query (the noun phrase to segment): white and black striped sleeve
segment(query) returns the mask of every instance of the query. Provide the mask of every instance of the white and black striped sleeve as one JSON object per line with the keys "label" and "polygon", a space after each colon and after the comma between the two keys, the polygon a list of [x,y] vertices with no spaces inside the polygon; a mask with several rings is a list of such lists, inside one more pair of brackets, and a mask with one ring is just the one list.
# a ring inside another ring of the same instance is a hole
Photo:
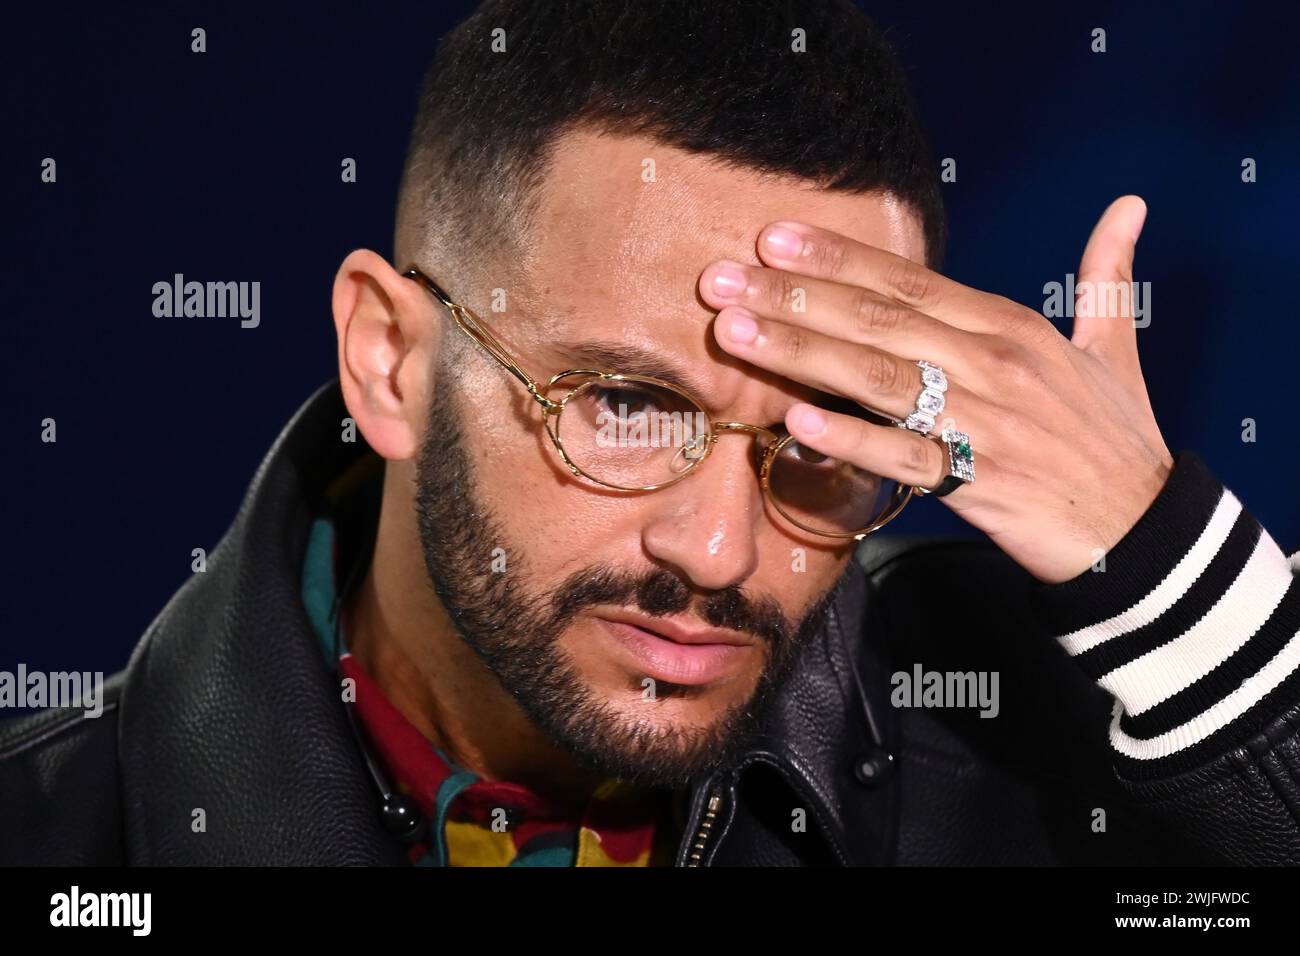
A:
{"label": "white and black striped sleeve", "polygon": [[1300,551],[1289,559],[1257,521],[1192,452],[1182,452],[1167,483],[1143,517],[1105,557],[1104,570],[1090,570],[1067,582],[1041,587],[1036,595],[1040,613],[1066,652],[1115,700],[1109,735],[1119,773],[1132,780],[1164,777],[1197,767],[1238,746],[1300,703]]}

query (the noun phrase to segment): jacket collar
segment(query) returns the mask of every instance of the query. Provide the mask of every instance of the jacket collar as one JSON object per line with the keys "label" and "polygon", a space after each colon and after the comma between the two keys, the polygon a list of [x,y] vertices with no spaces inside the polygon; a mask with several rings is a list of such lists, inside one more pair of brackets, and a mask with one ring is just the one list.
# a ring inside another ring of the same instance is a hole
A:
{"label": "jacket collar", "polygon": [[349,729],[337,685],[323,663],[300,598],[301,561],[321,484],[361,451],[341,439],[342,402],[335,384],[319,390],[290,421],[259,468],[231,528],[208,558],[206,571],[194,574],[152,623],[128,664],[119,728],[128,860],[146,864],[377,864],[405,862],[400,847],[379,824],[375,796]]}
{"label": "jacket collar", "polygon": [[[299,594],[307,535],[328,481],[367,450],[362,442],[341,441],[341,422],[347,415],[336,381],[319,389],[289,422],[257,471],[234,522],[206,563],[176,594],[149,628],[128,663],[119,730],[129,860],[147,864],[399,864],[406,854],[379,823],[376,795],[350,731],[335,681],[323,662]],[[892,781],[867,789],[854,776],[853,765],[873,739],[855,672],[874,701],[885,701],[887,676],[862,640],[866,576],[852,561],[838,585],[827,626],[810,641],[739,762],[697,790],[697,806],[706,790],[722,786],[732,797],[715,846],[726,846],[746,768],[763,763],[777,770],[807,807],[841,863],[883,863],[892,853],[895,792]],[[873,708],[888,749],[895,753],[892,707]],[[730,845],[727,857],[743,857],[744,846]]]}
{"label": "jacket collar", "polygon": [[861,565],[851,560],[837,586],[826,626],[809,641],[756,731],[731,767],[704,784],[703,791],[724,793],[725,810],[714,838],[714,849],[703,862],[750,863],[747,847],[733,847],[732,833],[737,813],[746,810],[745,775],[757,765],[774,768],[792,792],[792,805],[807,809],[810,833],[814,824],[827,843],[831,857],[843,865],[883,865],[893,860],[896,836],[898,786],[893,764],[900,740],[896,709],[887,706],[889,679],[885,659],[866,641],[869,585]]}

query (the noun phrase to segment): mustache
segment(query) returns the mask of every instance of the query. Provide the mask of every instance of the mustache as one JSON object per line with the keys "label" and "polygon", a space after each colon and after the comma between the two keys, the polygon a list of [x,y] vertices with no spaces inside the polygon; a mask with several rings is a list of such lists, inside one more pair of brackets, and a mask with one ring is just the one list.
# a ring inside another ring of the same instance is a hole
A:
{"label": "mustache", "polygon": [[[691,605],[695,594],[677,575],[663,569],[645,575],[608,568],[584,568],[571,574],[553,590],[551,627],[558,631],[568,624],[581,610],[602,604],[632,605],[648,616],[659,617],[685,612]],[[783,645],[791,639],[793,629],[779,603],[771,597],[752,598],[741,587],[734,585],[712,593],[702,601],[695,615],[711,626],[749,634],[775,646]]]}

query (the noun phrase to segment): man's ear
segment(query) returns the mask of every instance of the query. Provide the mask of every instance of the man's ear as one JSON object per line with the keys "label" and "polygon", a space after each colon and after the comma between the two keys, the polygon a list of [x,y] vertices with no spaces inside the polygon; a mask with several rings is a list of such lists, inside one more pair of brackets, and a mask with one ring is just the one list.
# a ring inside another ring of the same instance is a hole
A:
{"label": "man's ear", "polygon": [[416,456],[434,383],[430,382],[442,326],[431,319],[432,300],[419,284],[401,276],[380,255],[364,249],[351,252],[340,266],[333,285],[332,306],[338,341],[339,374],[344,401],[360,432],[375,451],[387,460],[406,460]]}

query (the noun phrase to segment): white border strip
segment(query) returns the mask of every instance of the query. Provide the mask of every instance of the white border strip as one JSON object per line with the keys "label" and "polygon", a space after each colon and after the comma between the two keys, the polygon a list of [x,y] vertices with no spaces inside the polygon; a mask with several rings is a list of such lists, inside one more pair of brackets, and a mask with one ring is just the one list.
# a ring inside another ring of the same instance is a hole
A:
{"label": "white border strip", "polygon": [[1130,715],[1137,716],[1200,680],[1247,643],[1266,623],[1293,584],[1295,576],[1284,554],[1267,534],[1263,533],[1250,557],[1232,584],[1209,611],[1184,633],[1104,675],[1098,683],[1120,700]]}
{"label": "white border strip", "polygon": [[[1225,489],[1210,520],[1196,542],[1161,583],[1134,606],[1104,621],[1056,638],[1070,656],[1075,656],[1154,621],[1176,603],[1196,581],[1219,551],[1242,510],[1242,505],[1230,490]],[[1109,569],[1098,573],[1115,573],[1118,569]]]}

